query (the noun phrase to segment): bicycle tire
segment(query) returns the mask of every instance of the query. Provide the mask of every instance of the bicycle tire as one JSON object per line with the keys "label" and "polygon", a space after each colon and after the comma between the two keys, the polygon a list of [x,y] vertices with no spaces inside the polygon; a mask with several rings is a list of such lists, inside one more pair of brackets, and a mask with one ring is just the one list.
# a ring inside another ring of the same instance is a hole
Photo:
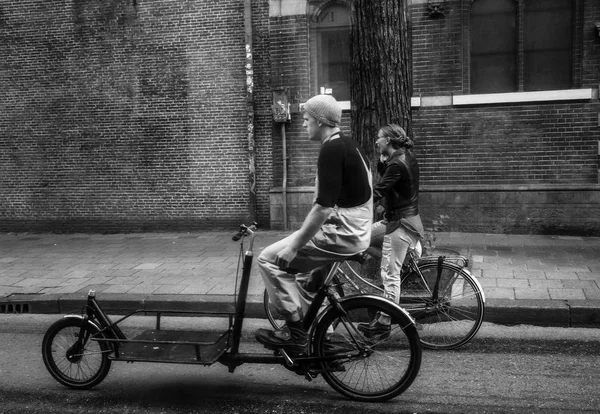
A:
{"label": "bicycle tire", "polygon": [[[100,383],[108,374],[111,364],[108,354],[110,350],[107,343],[91,340],[92,337],[98,334],[98,329],[91,323],[79,318],[64,318],[51,325],[45,334],[42,343],[42,354],[44,363],[49,372],[59,383],[74,389],[88,389]],[[75,348],[77,344],[83,323],[83,331],[85,335],[83,349],[79,350]]]}
{"label": "bicycle tire", "polygon": [[[437,261],[420,262],[418,267],[421,276],[416,271],[403,276],[401,287],[400,305],[406,309],[416,321],[422,346],[428,349],[448,350],[457,348],[467,343],[476,335],[482,324],[484,315],[484,296],[480,286],[468,270],[452,263],[443,262],[439,266]],[[440,276],[437,299],[433,297],[438,271]]]}
{"label": "bicycle tire", "polygon": [[[405,391],[413,382],[417,376],[420,368],[422,352],[418,334],[411,319],[401,308],[384,298],[371,295],[347,297],[339,301],[342,311],[335,307],[330,307],[319,319],[313,331],[311,343],[312,354],[318,357],[335,358],[328,362],[322,362],[322,374],[327,383],[339,393],[354,400],[366,402],[381,402],[395,397]],[[392,324],[389,334],[368,337],[358,329],[358,323],[369,323],[372,315],[381,312],[391,316]],[[339,354],[339,359],[333,357]]]}

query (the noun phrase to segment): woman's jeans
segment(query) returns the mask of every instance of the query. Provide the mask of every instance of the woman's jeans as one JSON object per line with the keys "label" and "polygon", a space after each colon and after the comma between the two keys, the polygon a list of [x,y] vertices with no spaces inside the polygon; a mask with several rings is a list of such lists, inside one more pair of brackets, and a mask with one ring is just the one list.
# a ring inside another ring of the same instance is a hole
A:
{"label": "woman's jeans", "polygon": [[[400,226],[390,233],[386,234],[386,221],[380,221],[373,223],[371,235],[371,246],[381,247],[381,260],[380,275],[384,289],[384,296],[398,304],[400,299],[401,271],[408,249],[417,247],[419,240],[409,232],[402,226]],[[390,324],[390,319],[388,315],[382,315],[379,318],[379,323]]]}

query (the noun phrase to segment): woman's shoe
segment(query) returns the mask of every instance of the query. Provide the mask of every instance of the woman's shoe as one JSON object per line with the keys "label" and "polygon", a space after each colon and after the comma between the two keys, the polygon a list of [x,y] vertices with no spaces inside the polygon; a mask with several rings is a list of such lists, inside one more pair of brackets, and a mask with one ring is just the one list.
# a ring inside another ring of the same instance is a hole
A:
{"label": "woman's shoe", "polygon": [[358,330],[364,334],[368,338],[378,337],[378,339],[384,339],[389,337],[391,329],[390,325],[380,323],[376,318],[369,323],[362,323],[358,324]]}

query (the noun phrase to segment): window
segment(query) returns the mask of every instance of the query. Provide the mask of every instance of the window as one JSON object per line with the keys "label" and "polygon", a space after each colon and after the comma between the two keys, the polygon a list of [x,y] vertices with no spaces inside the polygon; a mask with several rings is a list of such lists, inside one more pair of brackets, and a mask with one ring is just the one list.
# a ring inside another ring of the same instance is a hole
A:
{"label": "window", "polygon": [[565,89],[571,87],[572,69],[572,46],[573,42],[572,15],[572,9],[570,0],[527,0],[524,6],[524,90],[531,91],[554,89]]}
{"label": "window", "polygon": [[327,6],[314,13],[311,22],[311,54],[312,66],[311,75],[314,93],[330,93],[339,101],[350,101],[350,95],[349,69],[350,63],[350,10],[344,3],[330,2]]}
{"label": "window", "polygon": [[470,93],[487,93],[525,91],[534,91],[571,88],[573,84],[573,28],[574,14],[571,0],[474,0],[470,13]]}
{"label": "window", "polygon": [[514,0],[478,0],[473,3],[471,14],[471,92],[476,93],[486,93],[516,91],[518,86],[517,59],[517,8]]}

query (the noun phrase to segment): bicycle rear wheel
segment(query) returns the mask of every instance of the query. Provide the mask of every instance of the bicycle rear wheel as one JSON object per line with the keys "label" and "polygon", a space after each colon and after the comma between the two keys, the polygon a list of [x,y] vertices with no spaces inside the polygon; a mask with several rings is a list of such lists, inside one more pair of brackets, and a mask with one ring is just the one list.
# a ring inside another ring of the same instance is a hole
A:
{"label": "bicycle rear wheel", "polygon": [[[415,318],[422,345],[429,349],[454,349],[468,342],[475,336],[482,324],[484,313],[484,298],[482,290],[468,270],[448,262],[444,262],[440,265],[435,261],[419,263],[419,272],[411,272],[402,279],[400,304]],[[439,274],[439,283],[436,297],[435,292],[435,285]]]}
{"label": "bicycle rear wheel", "polygon": [[[418,334],[412,321],[399,307],[385,299],[373,296],[355,296],[342,299],[340,305],[344,312],[332,306],[319,320],[313,332],[311,347],[313,355],[331,359],[322,363],[323,377],[330,386],[343,395],[356,400],[368,402],[384,401],[399,395],[411,385],[419,372],[421,360],[421,347]],[[384,312],[391,316],[392,323],[389,331],[368,335],[360,331],[359,324],[370,322],[373,314]]]}

